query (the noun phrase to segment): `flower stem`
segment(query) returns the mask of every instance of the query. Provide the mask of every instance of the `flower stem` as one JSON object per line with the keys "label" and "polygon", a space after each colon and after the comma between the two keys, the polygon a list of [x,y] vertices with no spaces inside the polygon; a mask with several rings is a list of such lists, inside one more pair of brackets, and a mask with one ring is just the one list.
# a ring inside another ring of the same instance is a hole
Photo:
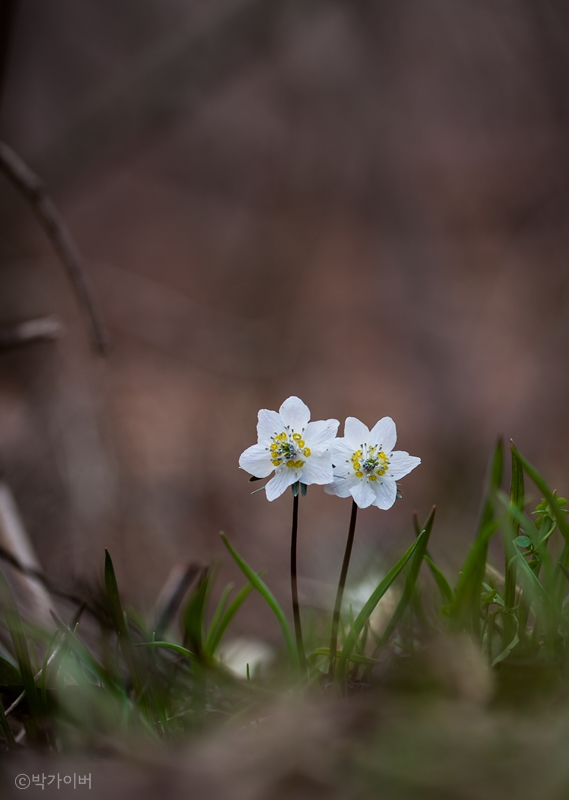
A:
{"label": "flower stem", "polygon": [[300,615],[300,610],[298,598],[296,562],[297,546],[298,512],[298,506],[299,500],[298,491],[293,492],[293,512],[291,542],[291,582],[292,604],[299,665],[302,672],[306,672],[306,659],[302,631]]}
{"label": "flower stem", "polygon": [[354,538],[357,516],[358,505],[353,500],[348,535],[335,603],[332,625],[330,645],[330,652],[329,673],[332,677],[337,650],[337,640],[341,609],[344,591],[349,565]]}

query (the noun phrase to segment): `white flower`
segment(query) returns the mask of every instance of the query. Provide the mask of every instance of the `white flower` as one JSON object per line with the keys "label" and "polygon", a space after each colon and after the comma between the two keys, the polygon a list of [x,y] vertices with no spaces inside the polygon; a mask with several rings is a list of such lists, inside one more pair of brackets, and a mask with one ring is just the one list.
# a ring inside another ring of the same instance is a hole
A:
{"label": "white flower", "polygon": [[402,451],[392,451],[396,441],[396,425],[390,417],[385,417],[378,421],[371,431],[360,421],[353,417],[347,417],[345,424],[344,437],[335,439],[331,447],[332,459],[334,466],[334,481],[324,488],[327,493],[343,497],[352,496],[358,507],[363,508],[373,505],[385,510],[393,505],[397,496],[397,488],[396,481],[406,475],[421,463],[421,459]]}
{"label": "white flower", "polygon": [[274,469],[275,474],[265,487],[267,499],[271,501],[277,498],[291,485],[298,481],[306,485],[313,484],[325,485],[333,480],[332,458],[329,449],[337,433],[339,422],[333,419],[310,422],[310,409],[297,397],[293,396],[285,400],[278,412],[265,409],[259,410],[257,428],[258,444],[252,446],[243,452],[239,460],[239,467],[259,478],[267,478]]}

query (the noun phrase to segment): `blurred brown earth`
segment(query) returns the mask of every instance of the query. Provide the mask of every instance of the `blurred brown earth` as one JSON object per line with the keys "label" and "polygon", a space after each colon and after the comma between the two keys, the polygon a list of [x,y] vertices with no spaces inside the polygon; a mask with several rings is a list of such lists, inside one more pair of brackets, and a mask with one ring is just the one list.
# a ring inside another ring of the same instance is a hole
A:
{"label": "blurred brown earth", "polygon": [[[256,569],[264,568],[279,597],[288,598],[289,495],[269,505],[237,468],[238,455],[255,440],[256,413],[296,393],[308,403],[315,419],[355,415],[371,425],[390,414],[398,424],[398,447],[422,457],[422,466],[402,482],[403,498],[390,513],[371,509],[360,515],[353,575],[375,557],[402,549],[412,538],[411,513],[439,506],[432,550],[452,575],[475,524],[487,460],[498,433],[511,437],[562,494],[567,491],[569,295],[568,7],[559,0],[432,2],[258,2],[243,0],[111,2],[22,0],[17,5],[0,117],[0,135],[44,177],[84,256],[114,344],[107,361],[91,351],[86,327],[61,269],[27,205],[4,179],[0,180],[0,325],[56,312],[68,331],[63,340],[0,353],[0,462],[46,572],[66,585],[101,571],[103,547],[111,549],[122,584],[133,601],[149,605],[176,561],[223,559],[222,577],[236,578],[217,535],[222,528]],[[322,581],[337,579],[350,505],[313,488],[301,508],[300,575]],[[261,631],[269,618],[254,599],[236,627]]]}

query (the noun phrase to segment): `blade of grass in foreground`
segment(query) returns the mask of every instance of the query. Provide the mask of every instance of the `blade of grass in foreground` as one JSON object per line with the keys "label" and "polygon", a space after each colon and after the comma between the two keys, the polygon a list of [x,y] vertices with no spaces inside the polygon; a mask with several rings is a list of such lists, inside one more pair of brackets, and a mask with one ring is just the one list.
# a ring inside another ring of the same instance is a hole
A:
{"label": "blade of grass in foreground", "polygon": [[[557,522],[558,528],[564,539],[565,545],[559,562],[559,566],[569,567],[568,561],[569,557],[569,526],[564,509],[559,504],[558,499],[554,491],[552,491],[544,479],[531,463],[526,460],[518,451],[513,441],[510,444],[512,450],[516,455],[523,469],[528,476],[538,488],[547,501],[550,509]],[[558,599],[559,606],[561,606],[563,597],[563,590],[558,581],[556,581],[560,596]],[[560,577],[560,571],[558,567],[557,573]]]}
{"label": "blade of grass in foreground", "polygon": [[207,568],[203,570],[195,590],[191,594],[186,604],[183,614],[184,643],[189,645],[197,656],[202,655],[205,635],[205,623],[204,621],[208,597],[210,590],[212,578],[212,574],[211,569]]}
{"label": "blade of grass in foreground", "polygon": [[434,505],[422,531],[417,539],[418,544],[413,557],[403,592],[396,608],[372,655],[372,658],[377,658],[382,649],[386,644],[397,626],[413,595],[420,568],[426,553],[429,538],[433,527],[436,510]]}
{"label": "blade of grass in foreground", "polygon": [[224,614],[227,605],[228,599],[234,587],[234,583],[229,583],[225,588],[222,593],[211,619],[205,643],[206,650],[209,650],[209,643]]}
{"label": "blade of grass in foreground", "polygon": [[554,493],[540,474],[519,452],[512,440],[511,445],[512,452],[515,452],[518,459],[525,472],[538,488],[546,499],[557,521],[558,527],[566,542],[569,542],[569,524],[567,521],[566,515],[560,506]]}
{"label": "blade of grass in foreground", "polygon": [[[87,647],[79,638],[73,630],[52,611],[51,613],[54,620],[59,629],[63,632],[64,636],[63,646],[68,650],[90,670],[104,688],[111,694],[118,699],[123,700],[127,697],[124,686],[117,683],[112,673],[101,664],[91,653]],[[60,672],[62,672],[62,667],[60,667]]]}
{"label": "blade of grass in foreground", "polygon": [[3,708],[0,702],[0,728],[7,740],[8,746],[10,749],[16,746],[16,744],[11,730]]}
{"label": "blade of grass in foreground", "polygon": [[440,569],[428,555],[425,555],[424,560],[432,574],[440,593],[443,603],[450,606],[454,599],[454,593],[447,579]]}
{"label": "blade of grass in foreground", "polygon": [[209,654],[214,656],[225,631],[233,618],[254,587],[251,583],[247,583],[236,596],[229,605],[219,620],[216,626],[212,623],[206,642],[206,647]]}
{"label": "blade of grass in foreground", "polygon": [[496,493],[501,486],[503,470],[503,441],[499,439],[494,450],[488,482],[488,486],[476,535],[459,577],[454,600],[451,606],[449,615],[452,621],[452,626],[457,630],[465,629],[471,631],[476,637],[480,635],[481,590],[486,568],[488,542],[498,528],[498,523],[493,519],[495,498]]}
{"label": "blade of grass in foreground", "polygon": [[3,574],[0,571],[0,603],[3,607],[7,625],[10,633],[19,667],[23,685],[31,716],[31,734],[34,738],[43,739],[44,724],[40,698],[37,689],[31,663],[29,650],[23,625],[15,600]]}
{"label": "blade of grass in foreground", "polygon": [[[454,593],[445,575],[436,564],[432,558],[427,547],[425,551],[424,560],[428,567],[436,583],[440,593],[442,601],[444,605],[450,605],[454,598]],[[422,530],[419,524],[417,513],[414,511],[413,518],[415,534],[418,537]]]}
{"label": "blade of grass in foreground", "polygon": [[358,638],[365,625],[378,603],[399,575],[423,540],[425,534],[423,531],[380,583],[374,591],[359,613],[350,629],[338,658],[336,674],[337,678],[345,677],[349,660]]}
{"label": "blade of grass in foreground", "polygon": [[161,648],[170,650],[186,657],[193,662],[197,662],[198,660],[195,654],[183,646],[165,641],[153,641],[147,642],[138,643],[134,646],[139,647]]}
{"label": "blade of grass in foreground", "polygon": [[140,674],[139,666],[122,607],[112,560],[108,550],[105,550],[105,586],[109,610],[126,666],[128,671],[142,710],[150,720],[151,714],[148,699],[144,690],[144,684]]}
{"label": "blade of grass in foreground", "polygon": [[515,450],[511,448],[511,454],[510,511],[508,515],[508,523],[504,531],[505,569],[504,602],[506,612],[503,616],[503,626],[504,630],[503,641],[505,651],[513,639],[517,638],[516,621],[513,614],[516,600],[516,589],[517,559],[513,558],[514,554],[513,541],[517,538],[519,531],[519,523],[516,514],[511,512],[517,511],[523,513],[524,507],[524,481],[522,465]]}
{"label": "blade of grass in foreground", "polygon": [[295,642],[285,615],[277,600],[264,582],[252,569],[232,547],[224,533],[221,533],[222,540],[234,560],[239,567],[248,579],[251,584],[261,595],[264,598],[276,617],[282,630],[291,663],[294,669],[298,669],[298,657]]}

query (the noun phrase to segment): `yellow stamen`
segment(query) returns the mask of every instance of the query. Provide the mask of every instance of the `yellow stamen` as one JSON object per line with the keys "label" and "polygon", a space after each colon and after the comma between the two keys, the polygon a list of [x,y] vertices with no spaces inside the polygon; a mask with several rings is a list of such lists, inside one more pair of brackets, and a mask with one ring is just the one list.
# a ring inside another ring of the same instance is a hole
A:
{"label": "yellow stamen", "polygon": [[304,448],[303,453],[307,458],[310,457],[311,453],[311,452],[310,448]]}
{"label": "yellow stamen", "polygon": [[369,480],[371,481],[375,481],[377,480],[377,476],[374,474],[370,474],[369,476]]}
{"label": "yellow stamen", "polygon": [[298,460],[294,462],[295,469],[296,468],[301,468],[304,464],[305,462],[302,460]]}
{"label": "yellow stamen", "polygon": [[297,433],[294,433],[293,435],[293,439],[298,442],[299,441],[301,440],[301,434]]}
{"label": "yellow stamen", "polygon": [[359,471],[358,471],[355,473],[356,477],[361,478],[363,477],[363,472]]}

